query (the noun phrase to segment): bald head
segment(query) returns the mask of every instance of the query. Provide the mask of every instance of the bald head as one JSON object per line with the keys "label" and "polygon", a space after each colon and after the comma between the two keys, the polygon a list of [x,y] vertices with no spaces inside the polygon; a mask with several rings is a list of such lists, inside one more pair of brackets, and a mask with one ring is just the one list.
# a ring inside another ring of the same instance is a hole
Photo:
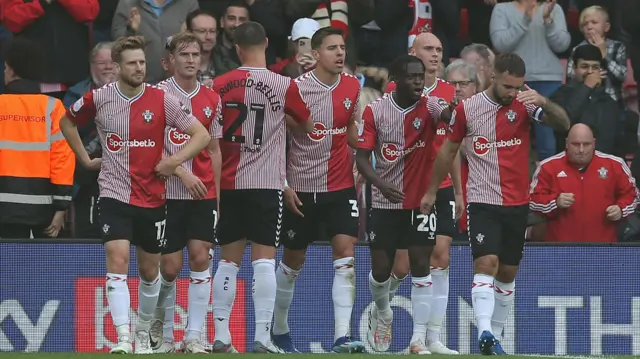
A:
{"label": "bald head", "polygon": [[591,128],[584,124],[574,124],[571,128],[568,134],[566,142],[566,152],[570,162],[580,167],[586,166],[592,159],[595,149],[595,139],[594,134]]}
{"label": "bald head", "polygon": [[443,50],[441,41],[433,33],[425,32],[417,35],[413,43],[413,45],[410,51],[412,55],[414,55],[422,60],[425,66],[427,73],[437,73],[440,64],[442,60]]}

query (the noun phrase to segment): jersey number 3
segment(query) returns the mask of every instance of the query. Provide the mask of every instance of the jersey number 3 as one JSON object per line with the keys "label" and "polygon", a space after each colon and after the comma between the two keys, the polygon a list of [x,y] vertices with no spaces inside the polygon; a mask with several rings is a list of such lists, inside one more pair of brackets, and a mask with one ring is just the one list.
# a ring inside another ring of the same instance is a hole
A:
{"label": "jersey number 3", "polygon": [[249,117],[249,112],[254,113],[255,122],[253,139],[252,144],[258,146],[262,144],[262,140],[265,115],[265,105],[252,103],[247,108],[247,105],[241,102],[226,102],[224,106],[228,109],[234,109],[238,111],[238,114],[236,118],[223,133],[223,140],[228,142],[245,143],[246,140],[244,135],[235,135],[236,131],[241,128],[243,124]]}

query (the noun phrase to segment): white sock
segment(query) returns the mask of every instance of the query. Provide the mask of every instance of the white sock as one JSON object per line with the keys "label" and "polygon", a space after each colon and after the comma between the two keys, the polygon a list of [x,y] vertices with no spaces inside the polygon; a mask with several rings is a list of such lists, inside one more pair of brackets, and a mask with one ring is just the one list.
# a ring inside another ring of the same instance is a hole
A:
{"label": "white sock", "polygon": [[161,277],[160,274],[151,282],[147,282],[141,278],[139,284],[139,290],[138,321],[136,325],[136,331],[143,330],[149,330],[157,304],[160,288],[161,287],[160,280]]}
{"label": "white sock", "polygon": [[429,321],[427,331],[427,343],[430,344],[435,343],[440,341],[440,335],[447,309],[449,290],[449,268],[440,268],[432,267],[431,272],[433,284],[433,296]]}
{"label": "white sock", "polygon": [[154,319],[164,321],[166,318],[166,308],[171,304],[175,305],[175,295],[173,299],[174,303],[170,303],[169,298],[172,291],[175,292],[175,281],[170,282],[161,277],[160,282],[160,288],[158,296],[158,300],[154,314]]}
{"label": "white sock", "polygon": [[275,274],[276,276],[277,289],[276,294],[274,312],[274,322],[272,331],[274,335],[279,335],[287,333],[290,331],[288,324],[288,315],[294,293],[295,281],[301,270],[294,270],[292,269],[282,262],[280,262]]}
{"label": "white sock", "polygon": [[355,280],[354,257],[346,257],[333,261],[335,271],[332,289],[332,295],[334,307],[334,342],[339,338],[349,335],[351,318],[355,299]]}
{"label": "white sock", "polygon": [[207,316],[207,309],[211,295],[211,275],[208,269],[204,271],[198,272],[191,271],[188,293],[188,317],[187,328],[185,336],[185,340],[195,340],[199,339],[202,332],[202,329]]}
{"label": "white sock", "polygon": [[390,276],[389,289],[389,301],[391,301],[395,295],[401,284],[404,280],[407,277],[398,278],[395,273],[392,272]]}
{"label": "white sock", "polygon": [[502,336],[504,327],[510,311],[513,305],[515,298],[515,281],[510,283],[505,283],[495,280],[494,281],[494,296],[495,300],[494,311],[491,320],[492,331],[497,340],[502,340]]}
{"label": "white sock", "polygon": [[430,318],[431,304],[433,296],[433,284],[431,275],[424,277],[412,277],[411,304],[412,302],[413,330],[413,334],[410,343],[418,341],[424,342],[427,330],[427,324]]}
{"label": "white sock", "polygon": [[271,325],[275,303],[277,287],[275,272],[275,260],[271,259],[260,259],[252,262],[253,272],[253,286],[252,290],[255,315],[255,333],[254,342],[259,342],[265,345],[270,344]]}
{"label": "white sock", "polygon": [[124,335],[125,327],[129,332],[130,319],[129,315],[130,305],[130,294],[127,282],[127,274],[121,274],[107,273],[106,278],[106,291],[109,308],[115,328],[122,328],[117,332],[121,335],[120,330]]}
{"label": "white sock", "polygon": [[[176,287],[175,282],[170,288],[169,292],[165,299],[164,306],[163,336],[163,340],[167,342],[173,342],[174,338],[174,327],[175,313],[176,291]],[[161,284],[161,292],[163,286]]]}
{"label": "white sock", "polygon": [[213,288],[213,300],[212,307],[214,319],[215,335],[215,340],[219,340],[225,344],[231,344],[231,336],[229,326],[229,320],[236,294],[236,283],[239,267],[235,263],[221,259],[214,277]]}
{"label": "white sock", "polygon": [[369,274],[369,287],[372,297],[372,298],[375,303],[378,312],[378,316],[382,316],[388,318],[392,316],[392,311],[390,306],[389,295],[389,286],[390,280],[388,279],[384,282],[380,283],[376,281],[373,276],[371,271]]}
{"label": "white sock", "polygon": [[479,338],[483,331],[487,331],[491,332],[491,319],[493,314],[495,301],[493,291],[493,287],[494,277],[486,274],[475,274],[474,276],[472,290],[472,301],[478,332],[478,336]]}

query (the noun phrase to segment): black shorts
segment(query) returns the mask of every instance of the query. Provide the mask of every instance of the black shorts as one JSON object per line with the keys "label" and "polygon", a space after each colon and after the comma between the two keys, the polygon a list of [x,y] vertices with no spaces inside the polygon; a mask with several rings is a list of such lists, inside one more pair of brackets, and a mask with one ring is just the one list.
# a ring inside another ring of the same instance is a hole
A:
{"label": "black shorts", "polygon": [[221,190],[219,199],[220,209],[220,218],[217,230],[218,243],[222,245],[229,244],[244,239],[262,245],[278,247],[282,233],[283,213],[283,191],[272,189],[251,189],[247,190]]}
{"label": "black shorts", "polygon": [[514,206],[502,206],[477,203],[469,203],[467,207],[467,213],[468,233],[474,259],[488,255],[497,255],[501,264],[518,266],[523,256],[529,209],[528,205]]}
{"label": "black shorts", "polygon": [[[317,240],[325,240],[341,234],[354,237],[358,237],[359,212],[356,191],[354,187],[332,192],[318,193],[297,192],[297,196],[303,205],[299,209],[304,215],[303,218],[284,208],[284,234],[282,243],[285,248],[295,250],[305,250],[309,244]],[[327,238],[320,238],[320,233],[324,233]]]}
{"label": "black shorts", "polygon": [[456,232],[455,225],[455,198],[453,186],[442,188],[438,190],[435,203],[437,226],[436,235],[446,236],[452,238],[453,238]]}
{"label": "black shorts", "polygon": [[99,217],[102,234],[103,243],[114,240],[119,240],[124,239],[148,253],[160,253],[165,243],[166,213],[166,209],[165,205],[154,208],[145,208],[131,205],[114,199],[103,197],[99,199]]}
{"label": "black shorts", "polygon": [[436,216],[434,211],[427,215],[422,214],[419,209],[412,210],[404,209],[380,209],[372,208],[368,220],[368,229],[367,238],[372,249],[380,249],[384,250],[397,249],[407,249],[412,246],[434,246],[437,229]]}
{"label": "black shorts", "polygon": [[215,228],[218,218],[217,199],[207,199],[205,200],[167,200],[167,219],[166,240],[165,245],[162,249],[163,254],[175,253],[182,250],[187,244],[188,240],[198,240],[213,243],[215,242]]}

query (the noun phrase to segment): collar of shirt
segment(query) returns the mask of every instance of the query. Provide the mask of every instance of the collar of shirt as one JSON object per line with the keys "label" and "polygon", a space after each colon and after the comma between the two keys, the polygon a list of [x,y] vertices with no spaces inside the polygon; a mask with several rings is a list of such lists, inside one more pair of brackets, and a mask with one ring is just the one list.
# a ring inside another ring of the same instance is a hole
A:
{"label": "collar of shirt", "polygon": [[167,0],[161,5],[156,4],[154,0],[144,0],[145,3],[149,5],[156,15],[156,16],[160,17],[162,14],[165,7],[170,4],[174,0]]}

